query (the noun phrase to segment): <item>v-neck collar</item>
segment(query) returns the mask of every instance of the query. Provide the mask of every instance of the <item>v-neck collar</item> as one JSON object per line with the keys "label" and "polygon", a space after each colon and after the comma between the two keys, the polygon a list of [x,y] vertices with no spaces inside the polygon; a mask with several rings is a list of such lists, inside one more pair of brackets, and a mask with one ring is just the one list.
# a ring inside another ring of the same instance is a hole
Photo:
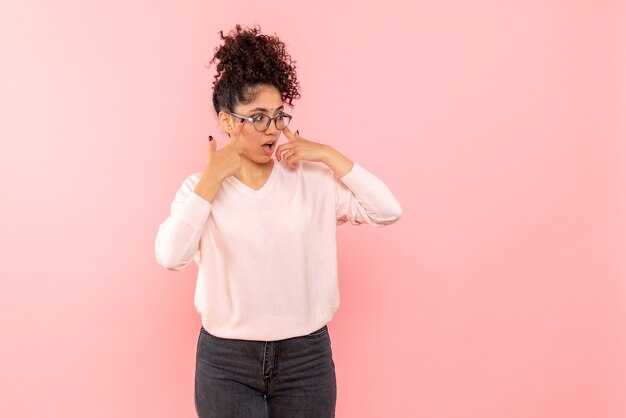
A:
{"label": "v-neck collar", "polygon": [[278,162],[274,161],[272,169],[265,183],[257,190],[255,190],[244,183],[234,176],[227,177],[227,179],[234,187],[243,192],[255,196],[260,196],[264,195],[273,183],[278,171]]}

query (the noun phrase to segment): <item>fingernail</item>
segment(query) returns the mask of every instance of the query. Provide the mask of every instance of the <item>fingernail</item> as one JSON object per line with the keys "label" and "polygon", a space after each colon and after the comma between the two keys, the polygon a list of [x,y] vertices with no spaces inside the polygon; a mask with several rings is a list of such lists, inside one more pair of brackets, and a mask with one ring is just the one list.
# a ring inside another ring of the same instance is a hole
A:
{"label": "fingernail", "polygon": [[296,131],[296,132],[299,136],[299,131],[297,130]]}
{"label": "fingernail", "polygon": [[208,138],[209,138],[209,141],[212,141],[213,139],[213,138],[210,134]]}

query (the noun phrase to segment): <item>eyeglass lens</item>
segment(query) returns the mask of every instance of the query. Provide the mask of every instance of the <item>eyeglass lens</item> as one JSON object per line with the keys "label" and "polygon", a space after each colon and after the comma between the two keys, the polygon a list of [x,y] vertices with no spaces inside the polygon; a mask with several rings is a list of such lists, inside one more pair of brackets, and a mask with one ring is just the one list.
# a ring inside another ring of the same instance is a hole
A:
{"label": "eyeglass lens", "polygon": [[[257,119],[253,123],[256,130],[263,131],[270,127],[271,120],[269,116],[265,115]],[[290,117],[286,115],[282,114],[275,118],[275,124],[276,128],[280,130],[284,129],[288,125],[290,121]]]}

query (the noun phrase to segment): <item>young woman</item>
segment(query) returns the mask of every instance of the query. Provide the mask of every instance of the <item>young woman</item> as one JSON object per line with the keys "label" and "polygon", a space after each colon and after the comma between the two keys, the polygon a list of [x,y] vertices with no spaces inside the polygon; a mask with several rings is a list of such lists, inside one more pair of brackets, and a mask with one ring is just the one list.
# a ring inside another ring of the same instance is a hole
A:
{"label": "young woman", "polygon": [[[331,321],[339,305],[336,247],[336,227],[346,222],[380,227],[397,221],[403,215],[400,205],[386,185],[379,179],[329,145],[307,139],[289,129],[291,118],[284,107],[300,96],[294,63],[277,37],[262,34],[259,28],[242,28],[238,25],[228,35],[220,32],[223,43],[217,50],[211,62],[218,61],[214,84],[213,103],[219,124],[229,138],[220,150],[211,136],[205,171],[192,174],[183,181],[171,205],[169,217],[159,226],[155,247],[157,261],[168,270],[182,270],[192,259],[199,266],[194,303],[201,319],[196,358],[195,383],[195,406],[199,417],[334,417],[336,401],[336,378],[327,323]],[[278,144],[282,133],[287,141]]]}

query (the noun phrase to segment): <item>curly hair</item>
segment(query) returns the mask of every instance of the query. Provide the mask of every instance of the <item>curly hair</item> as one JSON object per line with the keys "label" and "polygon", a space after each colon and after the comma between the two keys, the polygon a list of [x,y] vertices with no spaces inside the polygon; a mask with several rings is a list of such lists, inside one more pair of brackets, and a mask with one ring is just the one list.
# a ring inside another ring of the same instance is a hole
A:
{"label": "curly hair", "polygon": [[246,104],[254,100],[256,88],[262,85],[270,85],[275,87],[279,90],[282,100],[291,106],[294,99],[300,98],[299,83],[296,76],[296,63],[286,51],[284,43],[276,36],[265,35],[260,33],[260,27],[242,29],[241,25],[237,24],[226,36],[223,31],[219,32],[224,44],[215,48],[215,53],[210,63],[219,60],[213,84],[213,105],[217,114],[222,110],[233,111],[236,104]]}

